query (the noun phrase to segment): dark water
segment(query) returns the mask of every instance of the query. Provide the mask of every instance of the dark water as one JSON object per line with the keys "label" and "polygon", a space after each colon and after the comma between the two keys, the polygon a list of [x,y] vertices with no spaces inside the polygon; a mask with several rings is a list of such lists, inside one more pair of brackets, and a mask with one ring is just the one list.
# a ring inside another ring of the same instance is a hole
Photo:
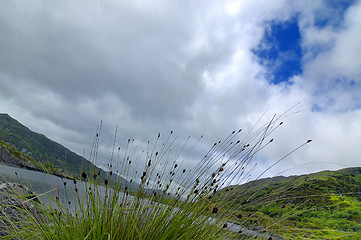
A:
{"label": "dark water", "polygon": [[[12,167],[4,165],[0,165],[0,182],[14,182],[19,183],[25,186],[30,190],[36,194],[41,195],[40,200],[50,203],[53,202],[48,198],[50,197],[54,198],[59,197],[60,202],[65,203],[69,205],[74,202],[76,198],[76,194],[83,196],[86,187],[86,183],[82,182],[77,182],[76,184],[71,180],[66,179],[62,179],[53,175],[48,174],[40,172],[23,169],[22,168]],[[75,192],[75,188],[79,189],[77,193]]]}

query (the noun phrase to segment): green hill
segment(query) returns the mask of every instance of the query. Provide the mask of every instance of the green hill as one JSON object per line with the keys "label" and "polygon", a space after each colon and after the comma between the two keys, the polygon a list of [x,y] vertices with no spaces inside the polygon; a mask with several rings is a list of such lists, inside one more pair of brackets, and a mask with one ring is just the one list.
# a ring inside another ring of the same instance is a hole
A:
{"label": "green hill", "polygon": [[218,191],[213,200],[225,210],[232,212],[234,221],[251,228],[269,232],[287,239],[325,239],[329,238],[356,239],[361,239],[361,168],[348,168],[337,171],[326,171],[299,176],[266,178],[250,182],[244,185],[230,186]]}
{"label": "green hill", "polygon": [[61,170],[62,172],[70,174],[76,177],[85,169],[90,169],[90,167],[94,167],[95,171],[103,172],[104,171],[96,167],[91,163],[80,156],[61,145],[49,139],[44,135],[32,131],[7,114],[0,114],[0,140],[1,140],[21,152],[22,155],[30,159],[35,159],[38,163],[51,169],[57,168]]}

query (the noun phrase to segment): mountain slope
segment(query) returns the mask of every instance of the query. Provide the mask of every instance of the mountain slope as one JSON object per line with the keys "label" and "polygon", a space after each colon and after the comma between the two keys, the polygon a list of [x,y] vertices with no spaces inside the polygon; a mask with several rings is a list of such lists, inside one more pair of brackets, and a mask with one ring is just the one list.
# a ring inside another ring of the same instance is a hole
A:
{"label": "mountain slope", "polygon": [[213,200],[225,209],[232,211],[234,215],[233,220],[252,228],[253,227],[266,230],[289,239],[323,239],[343,236],[342,239],[361,239],[361,168],[348,168],[337,171],[326,171],[299,176],[279,177],[262,179],[238,186],[231,186],[218,191]]}
{"label": "mountain slope", "polygon": [[[63,146],[49,139],[42,134],[36,133],[32,131],[7,114],[0,114],[0,140],[1,140],[9,144],[23,153],[32,157],[43,164],[50,163],[75,175],[79,176],[83,169],[87,169],[91,166],[94,167],[90,162],[86,161],[80,156],[69,150]],[[103,171],[100,169],[95,167],[96,171]]]}
{"label": "mountain slope", "polygon": [[96,173],[101,177],[97,179],[102,182],[106,180],[118,184],[123,188],[132,189],[137,189],[140,185],[137,183],[128,181],[120,176],[112,174],[97,167],[87,160],[54,141],[51,140],[42,134],[34,132],[11,117],[7,114],[0,114],[0,158],[3,158],[5,153],[7,159],[0,159],[0,162],[10,165],[27,168],[33,170],[48,172],[55,175],[76,178],[80,178],[84,171],[89,177],[92,172]]}

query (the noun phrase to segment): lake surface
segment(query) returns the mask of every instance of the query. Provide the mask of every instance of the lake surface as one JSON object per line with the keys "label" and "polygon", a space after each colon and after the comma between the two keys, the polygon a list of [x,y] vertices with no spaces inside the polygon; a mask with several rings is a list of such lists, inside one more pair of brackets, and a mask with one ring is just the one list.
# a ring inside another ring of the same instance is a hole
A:
{"label": "lake surface", "polygon": [[79,182],[75,185],[73,181],[68,179],[63,179],[59,177],[49,174],[20,168],[7,166],[5,165],[0,165],[0,182],[14,182],[19,183],[25,186],[30,190],[35,193],[42,196],[40,198],[42,201],[49,202],[49,198],[46,196],[49,196],[55,199],[58,195],[61,202],[66,203],[73,203],[76,195],[75,189],[77,187],[79,196],[83,196],[87,184],[83,182]]}

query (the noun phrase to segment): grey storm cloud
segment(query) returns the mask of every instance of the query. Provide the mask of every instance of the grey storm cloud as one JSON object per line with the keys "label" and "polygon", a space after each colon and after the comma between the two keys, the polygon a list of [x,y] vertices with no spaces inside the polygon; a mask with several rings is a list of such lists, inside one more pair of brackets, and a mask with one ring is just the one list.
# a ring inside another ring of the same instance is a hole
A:
{"label": "grey storm cloud", "polygon": [[[17,1],[3,0],[0,9],[0,110],[8,113],[34,130],[43,133],[80,154],[84,148],[89,148],[98,123],[103,120],[102,133],[104,144],[100,150],[103,154],[109,153],[113,135],[117,124],[120,139],[136,138],[143,143],[154,138],[159,131],[165,134],[174,129],[181,140],[190,135],[196,138],[204,133],[206,141],[199,147],[203,150],[215,140],[223,137],[233,130],[241,128],[251,129],[254,124],[268,108],[267,116],[261,121],[267,121],[276,113],[280,114],[305,98],[299,109],[309,109],[289,119],[294,124],[286,125],[285,131],[278,133],[280,146],[266,152],[270,156],[278,156],[295,147],[299,141],[322,134],[328,136],[328,123],[335,121],[334,130],[329,131],[331,136],[344,127],[340,124],[339,117],[350,123],[359,118],[358,110],[352,111],[359,101],[360,67],[355,60],[360,53],[358,28],[360,4],[356,3],[347,11],[341,30],[330,27],[318,29],[313,21],[316,15],[328,8],[323,0],[316,4],[287,1],[158,1],[42,0]],[[291,79],[292,85],[271,85],[267,78],[267,69],[259,63],[251,51],[261,43],[267,21],[285,21],[298,15],[304,55],[302,74]],[[306,150],[293,158],[290,165],[300,165],[305,157],[313,161],[321,161],[327,146],[337,144],[322,137],[323,145],[318,141],[320,151]],[[324,85],[319,78],[329,75],[330,69],[347,81],[354,82],[351,98],[346,85],[329,91],[326,86],[336,80],[328,76]],[[337,106],[347,105],[344,116],[331,111],[326,113],[313,111],[314,105],[333,105],[328,109],[341,109]],[[352,148],[346,164],[353,165],[358,157],[356,150]],[[350,141],[356,141],[358,136],[349,134],[344,137]],[[327,49],[321,50],[315,47],[331,41]],[[331,103],[326,101],[336,96],[345,96]],[[318,168],[302,169],[307,172]],[[287,135],[291,130],[295,135]],[[336,158],[327,161],[336,162]]]}
{"label": "grey storm cloud", "polygon": [[188,54],[186,48],[193,40],[194,31],[197,31],[194,16],[186,17],[190,6],[180,7],[169,5],[162,9],[143,6],[135,7],[123,2],[94,1],[86,4],[86,9],[83,1],[67,2],[56,1],[49,3],[42,1],[30,1],[26,3],[12,2],[7,1],[1,13],[1,24],[2,34],[0,49],[2,53],[0,68],[2,73],[14,78],[21,85],[31,84],[38,88],[50,91],[72,104],[76,104],[86,99],[95,101],[111,94],[121,102],[120,106],[113,104],[108,107],[114,111],[123,106],[132,106],[128,109],[131,117],[156,119],[160,117],[183,118],[186,108],[194,102],[196,97],[202,94],[203,86],[201,79],[202,72],[207,66],[216,67],[217,63],[228,57],[229,49],[220,41],[213,50],[206,50],[193,54]]}

